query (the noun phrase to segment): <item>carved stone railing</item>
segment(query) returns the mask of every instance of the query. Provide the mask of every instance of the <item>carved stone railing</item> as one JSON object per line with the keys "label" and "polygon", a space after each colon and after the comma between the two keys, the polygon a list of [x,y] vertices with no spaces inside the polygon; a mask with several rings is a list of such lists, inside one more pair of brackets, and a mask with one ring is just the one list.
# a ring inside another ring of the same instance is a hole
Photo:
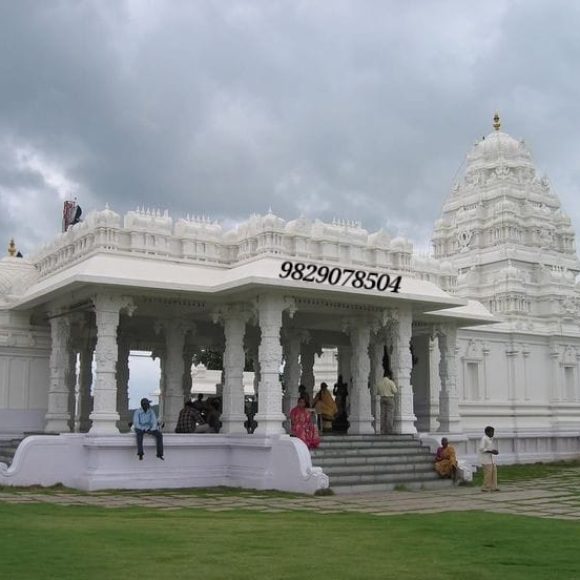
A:
{"label": "carved stone railing", "polygon": [[[393,239],[383,231],[370,234],[357,222],[335,220],[331,223],[302,219],[287,222],[270,213],[264,216],[255,215],[232,230],[224,230],[222,226],[206,217],[189,217],[175,221],[165,212],[141,208],[127,213],[123,219],[107,207],[102,211],[89,213],[85,221],[72,227],[39,252],[33,261],[42,278],[79,262],[94,253],[111,253],[144,256],[153,259],[170,259],[174,261],[225,267],[232,267],[265,256],[280,256],[295,260],[350,265],[354,268],[376,269],[413,276],[417,266],[413,262],[413,248],[410,242],[401,238]],[[418,276],[449,287],[449,278],[456,275],[432,259],[427,269],[428,277]]]}

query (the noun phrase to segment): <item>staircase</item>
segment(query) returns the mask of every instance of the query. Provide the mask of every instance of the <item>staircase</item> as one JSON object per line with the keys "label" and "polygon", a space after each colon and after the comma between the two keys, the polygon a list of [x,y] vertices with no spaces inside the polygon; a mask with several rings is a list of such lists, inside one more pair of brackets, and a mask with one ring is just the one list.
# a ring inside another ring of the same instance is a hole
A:
{"label": "staircase", "polygon": [[14,438],[10,439],[0,440],[0,463],[4,463],[9,466],[11,463],[18,447],[23,438]]}
{"label": "staircase", "polygon": [[434,469],[434,455],[412,435],[327,435],[322,437],[320,447],[312,452],[312,464],[321,467],[330,480],[330,487],[337,493],[345,493],[389,491],[399,486],[409,489],[431,489],[452,486],[451,480],[439,478]]}

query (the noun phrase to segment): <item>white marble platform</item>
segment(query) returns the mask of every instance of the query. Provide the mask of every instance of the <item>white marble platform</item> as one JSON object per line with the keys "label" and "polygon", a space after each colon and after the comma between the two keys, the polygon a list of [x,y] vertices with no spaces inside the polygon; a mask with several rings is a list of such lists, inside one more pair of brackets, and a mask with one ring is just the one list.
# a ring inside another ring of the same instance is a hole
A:
{"label": "white marble platform", "polygon": [[266,490],[270,489],[311,494],[328,486],[328,478],[320,468],[312,467],[310,452],[301,440],[284,435],[267,436],[236,434],[194,434],[188,435],[168,434],[164,436],[165,462],[156,457],[153,437],[146,437],[144,443],[145,455],[143,461],[137,460],[135,434],[97,436],[85,434],[63,434],[56,436],[29,436],[21,443],[9,468],[0,462],[0,485],[21,486],[37,485],[48,486],[57,484],[88,491],[108,489],[155,489],[224,486]]}

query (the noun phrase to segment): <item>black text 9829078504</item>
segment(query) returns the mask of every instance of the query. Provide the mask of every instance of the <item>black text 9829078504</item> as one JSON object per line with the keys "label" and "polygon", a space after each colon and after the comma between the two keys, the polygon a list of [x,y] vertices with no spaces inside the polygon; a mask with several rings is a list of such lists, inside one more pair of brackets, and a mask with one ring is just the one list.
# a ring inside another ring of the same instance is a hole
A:
{"label": "black text 9829078504", "polygon": [[349,285],[356,289],[377,290],[383,292],[389,290],[395,293],[399,292],[401,281],[401,276],[392,278],[386,273],[368,272],[351,268],[331,267],[325,265],[307,264],[300,262],[284,261],[281,266],[280,278],[306,282],[345,286]]}

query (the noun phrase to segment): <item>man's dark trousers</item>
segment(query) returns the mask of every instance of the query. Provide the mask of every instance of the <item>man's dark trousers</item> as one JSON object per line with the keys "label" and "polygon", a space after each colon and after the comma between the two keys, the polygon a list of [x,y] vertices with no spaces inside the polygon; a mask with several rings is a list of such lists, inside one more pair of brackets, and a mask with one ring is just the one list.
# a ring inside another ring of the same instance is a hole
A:
{"label": "man's dark trousers", "polygon": [[152,435],[156,438],[157,457],[163,457],[164,452],[163,447],[163,437],[161,431],[157,430],[151,431],[146,431],[138,429],[135,429],[136,436],[137,440],[137,452],[140,457],[144,454],[143,449],[143,437],[145,433]]}

